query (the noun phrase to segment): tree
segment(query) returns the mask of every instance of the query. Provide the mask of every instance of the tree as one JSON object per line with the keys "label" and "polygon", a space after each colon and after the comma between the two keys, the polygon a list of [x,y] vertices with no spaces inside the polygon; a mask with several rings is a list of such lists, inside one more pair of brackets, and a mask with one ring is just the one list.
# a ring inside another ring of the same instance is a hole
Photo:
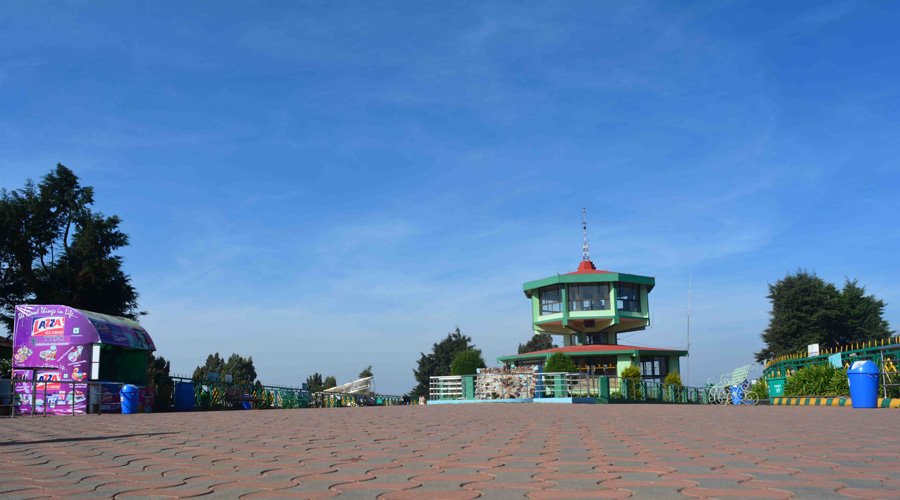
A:
{"label": "tree", "polygon": [[887,321],[883,319],[884,302],[870,295],[865,295],[865,288],[858,285],[856,280],[846,280],[843,289],[839,290],[832,284],[826,282],[814,274],[801,270],[782,279],[774,285],[770,285],[768,297],[772,305],[770,324],[761,336],[766,346],[755,355],[758,362],[786,354],[804,351],[808,345],[818,343],[822,347],[830,348],[849,343],[883,338],[892,335]]}
{"label": "tree", "polygon": [[469,375],[476,374],[478,368],[483,368],[486,366],[481,354],[481,351],[477,349],[467,349],[456,354],[451,363],[450,375]]}
{"label": "tree", "polygon": [[359,373],[358,378],[360,379],[364,378],[371,377],[373,376],[372,367],[372,365],[370,365],[367,367]]}
{"label": "tree", "polygon": [[162,357],[158,357],[148,352],[148,385],[154,397],[153,404],[153,408],[156,410],[167,408],[172,404],[172,396],[174,385],[173,381],[170,375],[170,363]]}
{"label": "tree", "polygon": [[315,374],[309,376],[306,381],[309,392],[320,392],[324,389],[324,385],[323,378],[321,374],[317,372],[313,373]]}
{"label": "tree", "polygon": [[193,371],[192,380],[195,382],[200,382],[209,380],[210,373],[213,373],[221,379],[225,366],[225,361],[217,352],[208,356],[204,365],[199,366]]}
{"label": "tree", "polygon": [[223,378],[225,374],[231,374],[233,383],[238,384],[254,384],[257,380],[257,375],[253,361],[252,355],[245,358],[237,354],[232,354],[225,364]]}
{"label": "tree", "polygon": [[458,326],[455,331],[448,334],[446,338],[434,345],[430,354],[421,353],[417,368],[413,370],[417,384],[409,394],[414,399],[420,396],[427,396],[431,376],[445,376],[450,374],[450,365],[457,353],[470,349],[474,349],[474,345],[470,344],[471,338],[461,333]]}
{"label": "tree", "polygon": [[572,359],[560,352],[552,353],[545,363],[543,370],[546,373],[572,373],[578,369]]}
{"label": "tree", "polygon": [[682,380],[678,371],[670,371],[666,376],[663,382],[665,385],[669,385],[679,387],[683,386]]}
{"label": "tree", "polygon": [[522,354],[555,348],[557,346],[553,344],[551,334],[541,333],[532,336],[525,344],[519,344],[518,349],[518,354]]}
{"label": "tree", "polygon": [[225,375],[231,374],[232,378],[232,383],[247,385],[251,385],[256,382],[257,374],[253,363],[252,356],[245,358],[237,354],[231,354],[227,361],[220,357],[219,353],[215,353],[208,356],[205,364],[196,368],[192,376],[193,381],[202,381],[209,380],[211,374],[217,374],[219,381],[225,381]]}
{"label": "tree", "polygon": [[888,322],[883,317],[885,303],[874,296],[865,294],[865,287],[859,286],[857,280],[846,279],[841,293],[842,307],[844,318],[844,328],[841,332],[841,337],[836,340],[840,344],[868,340],[875,340],[890,337],[893,333]]}
{"label": "tree", "polygon": [[55,169],[43,177],[37,186],[29,179],[23,188],[14,191],[0,190],[0,320],[11,333],[15,304],[27,303],[64,304],[74,307],[134,319],[141,315],[137,303],[138,294],[122,269],[122,258],[113,253],[128,245],[128,236],[119,229],[121,219],[93,212],[94,193],[91,187],[81,185],[77,176],[65,166],[58,164]]}
{"label": "tree", "polygon": [[337,382],[335,377],[333,376],[329,376],[325,378],[323,388],[325,390],[333,388],[337,386]]}
{"label": "tree", "polygon": [[642,377],[640,369],[635,365],[631,365],[623,369],[620,375],[620,381],[625,392],[623,394],[627,393],[628,399],[641,399],[643,398],[641,381]]}

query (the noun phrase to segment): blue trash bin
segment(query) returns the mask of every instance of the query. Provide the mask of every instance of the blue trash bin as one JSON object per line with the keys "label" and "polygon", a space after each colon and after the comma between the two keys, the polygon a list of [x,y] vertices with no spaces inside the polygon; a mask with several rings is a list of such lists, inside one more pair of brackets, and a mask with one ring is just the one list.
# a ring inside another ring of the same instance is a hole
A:
{"label": "blue trash bin", "polygon": [[853,408],[877,408],[878,380],[879,372],[876,365],[871,361],[857,361],[853,363],[848,371],[848,378],[850,389],[851,402]]}
{"label": "blue trash bin", "polygon": [[175,384],[174,397],[174,403],[176,411],[190,411],[194,410],[195,404],[195,393],[193,383],[187,382],[178,382]]}
{"label": "blue trash bin", "polygon": [[126,414],[131,414],[138,413],[139,399],[139,390],[136,386],[129,384],[124,384],[120,390],[121,413]]}

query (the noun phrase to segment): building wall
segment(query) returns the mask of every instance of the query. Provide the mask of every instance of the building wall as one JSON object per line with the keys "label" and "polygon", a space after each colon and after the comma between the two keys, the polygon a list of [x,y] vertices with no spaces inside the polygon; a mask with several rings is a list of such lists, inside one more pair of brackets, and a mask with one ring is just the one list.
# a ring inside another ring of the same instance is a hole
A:
{"label": "building wall", "polygon": [[682,374],[680,367],[680,356],[669,356],[668,364],[669,366],[669,372],[677,371],[681,376]]}

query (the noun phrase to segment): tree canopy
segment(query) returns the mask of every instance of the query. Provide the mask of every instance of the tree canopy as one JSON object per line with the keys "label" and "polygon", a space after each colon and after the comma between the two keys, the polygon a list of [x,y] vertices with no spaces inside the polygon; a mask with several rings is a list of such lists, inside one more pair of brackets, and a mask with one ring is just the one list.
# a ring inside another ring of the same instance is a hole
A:
{"label": "tree canopy", "polygon": [[555,348],[557,346],[553,344],[551,334],[541,333],[532,336],[525,344],[519,344],[518,349],[518,354],[522,354]]}
{"label": "tree canopy", "polygon": [[892,334],[888,323],[883,317],[885,303],[872,295],[866,295],[864,287],[859,286],[857,280],[846,279],[842,290],[811,273],[801,270],[785,277],[769,287],[768,297],[772,305],[770,323],[762,335],[765,347],[755,355],[758,362],[786,354],[803,351],[808,345],[817,343],[824,347],[833,347],[849,343],[884,338]]}
{"label": "tree canopy", "polygon": [[153,405],[154,409],[160,409],[167,408],[172,402],[172,392],[174,385],[173,381],[170,375],[170,362],[160,356],[158,357],[153,354],[148,352],[148,384],[150,389],[154,395],[154,401]]}
{"label": "tree canopy", "polygon": [[469,349],[458,352],[451,362],[450,375],[469,375],[476,374],[478,368],[485,368],[485,363],[479,349]]}
{"label": "tree canopy", "polygon": [[333,388],[337,386],[337,384],[336,377],[332,376],[327,376],[324,381],[323,385],[323,389],[325,390]]}
{"label": "tree canopy", "polygon": [[218,374],[220,381],[224,381],[225,375],[230,374],[232,377],[232,382],[236,384],[254,384],[257,380],[257,374],[253,363],[252,356],[246,357],[236,354],[231,354],[227,361],[220,357],[219,353],[215,353],[208,356],[204,365],[198,366],[195,370],[192,376],[193,380],[198,381],[209,380],[211,373]]}
{"label": "tree canopy", "polygon": [[307,387],[310,392],[321,392],[324,388],[323,376],[320,373],[316,372],[315,373],[307,377],[306,381]]}
{"label": "tree canopy", "polygon": [[28,179],[23,188],[14,191],[0,190],[0,320],[11,333],[15,304],[27,303],[63,304],[96,312],[135,319],[139,315],[136,292],[129,277],[122,271],[122,258],[113,253],[128,245],[128,236],[119,229],[121,220],[116,216],[106,216],[90,209],[94,202],[94,190],[88,186],[82,186],[74,172],[59,163],[55,169],[43,177],[38,185]]}
{"label": "tree canopy", "polygon": [[550,355],[544,366],[543,371],[547,373],[570,373],[575,372],[577,368],[573,360],[569,357],[560,352],[557,352]]}
{"label": "tree canopy", "polygon": [[428,396],[430,377],[450,375],[451,364],[454,358],[459,352],[476,348],[471,343],[471,338],[462,334],[458,326],[454,332],[449,333],[446,338],[433,345],[432,352],[428,354],[422,353],[418,361],[417,368],[413,370],[417,384],[410,393],[410,397]]}
{"label": "tree canopy", "polygon": [[363,370],[359,373],[358,378],[360,379],[364,378],[371,377],[373,376],[372,367],[372,365],[369,365]]}

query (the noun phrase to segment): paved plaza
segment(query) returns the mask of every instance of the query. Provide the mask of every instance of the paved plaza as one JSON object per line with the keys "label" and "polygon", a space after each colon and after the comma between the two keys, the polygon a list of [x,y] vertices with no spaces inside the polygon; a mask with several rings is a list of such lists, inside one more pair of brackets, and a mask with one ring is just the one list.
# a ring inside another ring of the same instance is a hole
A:
{"label": "paved plaza", "polygon": [[3,498],[196,496],[264,498],[277,497],[314,498],[335,496],[399,498],[625,498],[723,497],[810,498],[900,498],[900,411],[815,407],[721,407],[642,405],[481,404],[477,405],[214,412],[3,419],[0,423],[0,494]]}

